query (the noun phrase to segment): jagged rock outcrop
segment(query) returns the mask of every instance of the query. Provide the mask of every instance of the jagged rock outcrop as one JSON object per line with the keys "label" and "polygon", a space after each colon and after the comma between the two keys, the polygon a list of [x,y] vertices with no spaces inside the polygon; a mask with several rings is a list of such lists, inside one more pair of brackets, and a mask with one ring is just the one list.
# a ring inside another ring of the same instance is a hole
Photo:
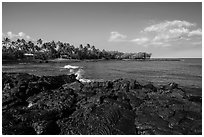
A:
{"label": "jagged rock outcrop", "polygon": [[202,134],[202,97],[196,95],[188,94],[174,82],[167,85],[156,87],[151,83],[149,83],[142,85],[135,80],[119,79],[112,81],[82,83],[75,79],[75,75],[45,76],[40,77],[33,75],[21,73],[2,73],[2,133],[11,135],[16,134],[20,135],[25,134],[51,135],[55,134],[68,135],[77,135],[81,134],[86,135],[140,135],[144,134],[155,135],[170,135],[174,134],[178,135],[183,134]]}

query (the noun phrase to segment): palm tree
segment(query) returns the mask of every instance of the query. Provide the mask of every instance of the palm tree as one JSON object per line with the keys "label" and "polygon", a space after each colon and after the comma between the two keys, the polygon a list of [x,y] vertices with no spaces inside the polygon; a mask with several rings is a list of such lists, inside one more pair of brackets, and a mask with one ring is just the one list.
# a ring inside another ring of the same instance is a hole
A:
{"label": "palm tree", "polygon": [[37,42],[37,46],[41,48],[42,47],[42,43],[43,43],[42,39],[38,39]]}
{"label": "palm tree", "polygon": [[64,44],[65,52],[70,58],[72,56],[74,49],[74,47],[72,45],[71,47],[69,43],[66,43]]}
{"label": "palm tree", "polygon": [[90,44],[87,44],[86,49],[87,47],[87,58],[90,59],[91,57],[91,49],[90,51],[91,47]]}
{"label": "palm tree", "polygon": [[79,49],[82,50],[83,49],[83,45],[81,44],[80,43]]}
{"label": "palm tree", "polygon": [[82,51],[83,55],[83,56],[85,59],[89,58],[88,55],[88,48],[85,46]]}
{"label": "palm tree", "polygon": [[54,40],[52,40],[51,44],[50,42],[50,47],[55,48],[56,48],[56,44]]}
{"label": "palm tree", "polygon": [[36,51],[35,50],[34,43],[31,41],[28,42],[28,47],[31,51],[32,53]]}
{"label": "palm tree", "polygon": [[17,42],[20,43],[22,41],[19,39],[17,39]]}
{"label": "palm tree", "polygon": [[90,48],[90,44],[87,44],[87,48],[89,49]]}
{"label": "palm tree", "polygon": [[41,45],[43,41],[41,40],[43,39],[39,39],[36,41],[38,42],[36,43]]}
{"label": "palm tree", "polygon": [[10,43],[11,41],[9,38],[5,37],[2,42],[4,46],[5,45],[7,48]]}
{"label": "palm tree", "polygon": [[20,42],[21,40],[20,44],[21,42],[21,49],[25,50],[23,51],[25,52],[29,52],[29,47],[26,41],[24,40],[26,39],[21,39]]}
{"label": "palm tree", "polygon": [[58,51],[63,47],[63,43],[59,41],[56,43],[56,49],[55,47],[56,51]]}
{"label": "palm tree", "polygon": [[28,43],[26,42],[25,39],[21,39],[21,42],[24,44]]}

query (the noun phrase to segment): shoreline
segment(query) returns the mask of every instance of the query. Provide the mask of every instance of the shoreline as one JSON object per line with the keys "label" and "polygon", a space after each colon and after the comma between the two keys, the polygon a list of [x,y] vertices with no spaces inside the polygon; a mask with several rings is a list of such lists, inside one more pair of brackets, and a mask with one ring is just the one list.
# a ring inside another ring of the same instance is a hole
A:
{"label": "shoreline", "polygon": [[[181,87],[186,90],[187,93],[198,96],[202,96],[202,84],[201,86],[197,85],[182,85],[181,83],[177,82],[180,86]],[[153,82],[148,80],[138,79],[137,80],[140,84],[144,84],[151,83],[155,85],[157,87],[168,84],[171,81],[167,82],[163,83],[164,82],[160,83],[162,82]],[[113,81],[117,79],[121,79],[120,78],[110,79],[88,79],[86,78],[84,79],[92,82],[100,82]],[[71,75],[69,74],[61,74],[45,75],[38,74],[31,72],[24,72],[30,75],[34,75],[39,77],[46,76],[44,77],[48,76],[49,78],[49,76],[53,77],[51,76],[66,75]],[[6,71],[2,71],[2,73],[25,73],[23,72],[7,71]],[[129,79],[127,78],[124,79],[131,80],[132,78]],[[192,92],[192,91],[196,91],[197,92]],[[172,80],[171,82],[173,82]]]}
{"label": "shoreline", "polygon": [[[41,77],[24,73],[3,73],[2,76],[3,87],[2,100],[2,124],[3,134],[44,134],[77,135],[79,134],[88,135],[92,134],[96,135],[101,133],[105,134],[136,135],[134,134],[140,135],[144,134],[151,135],[170,135],[174,134],[178,135],[183,134],[202,134],[202,96],[199,96],[188,94],[184,88],[179,86],[177,83],[170,83],[166,85],[155,86],[154,84],[148,83],[142,84],[135,80],[131,79],[118,79],[110,81],[84,83],[77,80],[75,75],[41,76]],[[103,128],[106,128],[106,132],[102,132]],[[13,123],[9,125],[8,123]]]}
{"label": "shoreline", "polygon": [[88,62],[92,62],[107,61],[182,61],[186,58],[154,58],[143,60],[145,59],[107,59],[109,60],[105,59],[86,59],[82,60],[76,59],[68,59],[59,58],[55,59],[50,59],[46,60],[34,59],[30,60],[26,59],[18,60],[8,60],[4,59],[2,60],[2,64],[7,64],[12,63],[10,64],[21,63],[57,63],[72,62],[84,62],[82,61]]}
{"label": "shoreline", "polygon": [[[107,59],[109,60],[105,59],[86,59],[82,60],[76,59],[68,59],[58,58],[56,59],[50,59],[46,60],[34,59],[30,60],[28,59],[14,60],[10,60],[2,59],[2,64],[7,64],[12,63],[10,64],[21,63],[56,63],[73,62],[83,62],[83,61],[87,62],[91,62],[108,61],[183,61],[189,58],[152,58],[144,60],[145,59]],[[197,59],[203,59],[201,58],[194,58]],[[194,59],[193,57],[192,59]]]}

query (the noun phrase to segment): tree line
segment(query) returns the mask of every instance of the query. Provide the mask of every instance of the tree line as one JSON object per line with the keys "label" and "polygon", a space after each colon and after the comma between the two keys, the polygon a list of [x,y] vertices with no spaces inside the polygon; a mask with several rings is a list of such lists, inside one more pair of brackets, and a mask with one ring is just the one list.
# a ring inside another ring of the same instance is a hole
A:
{"label": "tree line", "polygon": [[25,55],[28,54],[33,55],[35,59],[41,59],[43,60],[60,58],[73,59],[77,59],[81,60],[86,59],[128,59],[132,58],[139,59],[143,59],[150,58],[151,54],[145,53],[146,52],[132,53],[125,53],[117,51],[112,51],[100,50],[98,49],[93,45],[88,44],[84,45],[80,44],[79,47],[75,47],[75,46],[65,42],[65,43],[59,41],[57,42],[53,41],[47,42],[43,42],[43,40],[42,39],[38,39],[35,43],[31,41],[27,41],[23,39],[12,40],[6,37],[2,39],[2,59],[9,59],[13,60],[18,59],[23,59],[27,56]]}

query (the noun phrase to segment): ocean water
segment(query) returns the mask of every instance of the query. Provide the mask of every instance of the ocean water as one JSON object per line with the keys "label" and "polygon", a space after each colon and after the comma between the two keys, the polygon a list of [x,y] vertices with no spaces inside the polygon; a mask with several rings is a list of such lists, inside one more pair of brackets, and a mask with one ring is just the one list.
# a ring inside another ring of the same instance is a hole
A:
{"label": "ocean water", "polygon": [[158,85],[162,84],[166,84],[170,82],[175,82],[182,86],[186,86],[191,87],[200,88],[202,89],[202,58],[186,58],[179,61],[112,61],[114,60],[108,61],[86,61],[67,63],[66,62],[60,63],[50,63],[34,64],[30,63],[24,64],[2,64],[2,72],[24,72],[39,75],[50,75],[69,74],[74,72],[64,66],[68,65],[78,67],[82,69],[83,71],[82,77],[86,79],[95,80],[111,80],[121,78],[135,79],[141,82],[151,82]]}

